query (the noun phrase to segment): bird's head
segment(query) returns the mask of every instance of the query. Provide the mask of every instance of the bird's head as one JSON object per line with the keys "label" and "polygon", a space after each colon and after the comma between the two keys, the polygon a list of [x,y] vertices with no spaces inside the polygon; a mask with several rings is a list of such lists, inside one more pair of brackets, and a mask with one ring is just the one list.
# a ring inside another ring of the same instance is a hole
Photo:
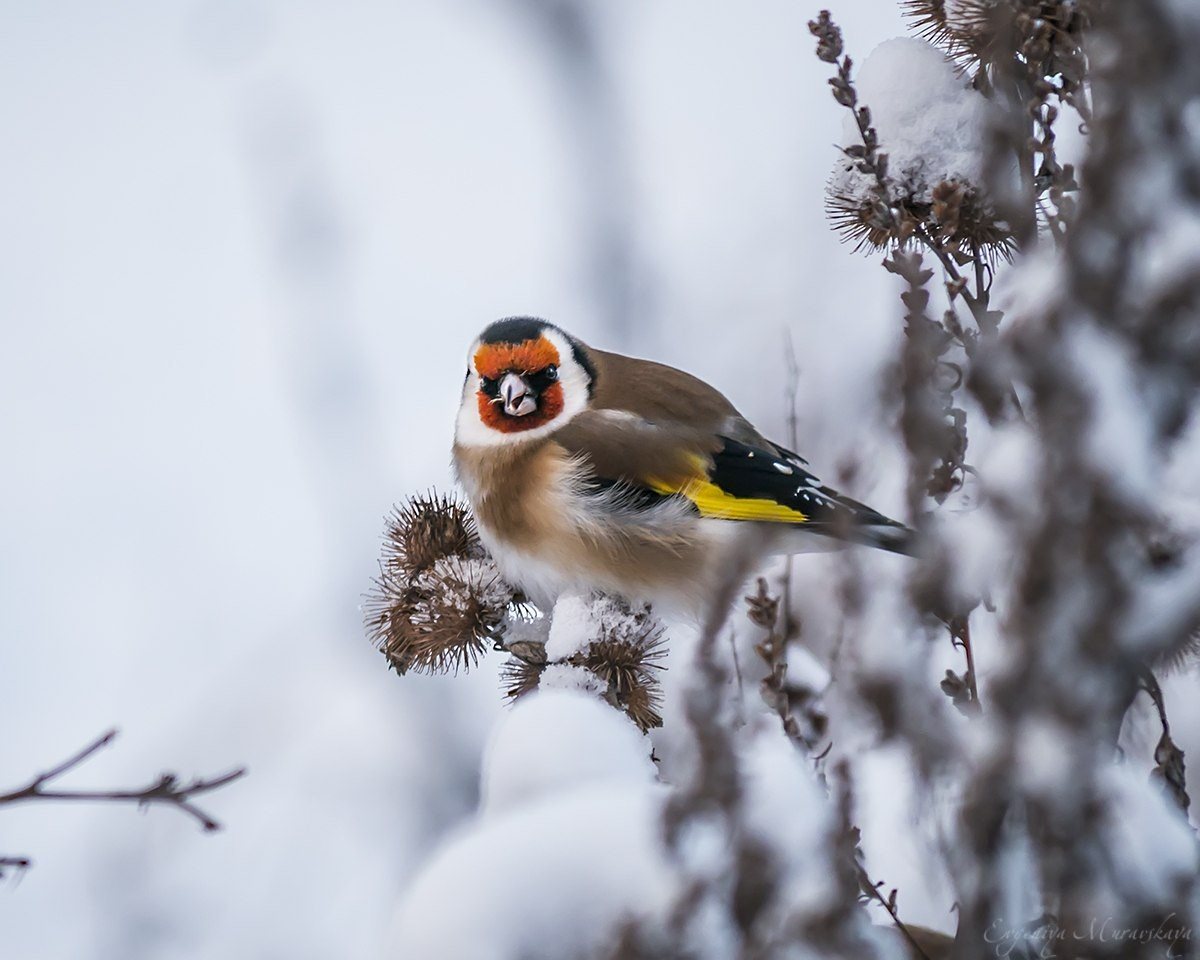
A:
{"label": "bird's head", "polygon": [[492,445],[543,436],[559,428],[588,406],[597,373],[585,345],[546,321],[527,317],[512,317],[490,324],[472,345],[457,427],[457,442],[470,446]]}

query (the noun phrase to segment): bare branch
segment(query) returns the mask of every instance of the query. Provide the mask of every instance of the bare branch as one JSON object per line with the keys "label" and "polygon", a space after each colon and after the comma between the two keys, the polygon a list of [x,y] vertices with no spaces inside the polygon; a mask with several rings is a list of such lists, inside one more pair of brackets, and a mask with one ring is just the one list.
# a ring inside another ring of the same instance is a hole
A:
{"label": "bare branch", "polygon": [[881,890],[885,885],[884,881],[873,881],[861,863],[856,866],[861,889],[866,898],[878,902],[890,916],[894,925],[911,947],[914,955],[925,960],[930,960],[928,955],[900,917],[898,907],[898,891],[893,887],[885,898]]}
{"label": "bare branch", "polygon": [[[47,785],[79,766],[114,740],[118,733],[115,729],[107,732],[80,751],[56,766],[36,776],[24,787],[0,795],[0,805],[32,801],[134,802],[140,807],[156,803],[173,806],[197,820],[205,831],[215,831],[221,829],[221,824],[191,802],[194,798],[220,788],[242,777],[247,771],[243,767],[211,779],[197,778],[188,783],[181,783],[175,774],[164,773],[154,783],[140,790],[84,790],[46,789]],[[29,866],[29,861],[21,858],[0,859],[0,866]]]}
{"label": "bare branch", "polygon": [[1163,787],[1168,796],[1176,804],[1186,817],[1191,802],[1187,789],[1184,753],[1173,740],[1162,691],[1157,680],[1149,669],[1142,669],[1138,685],[1153,701],[1160,721],[1162,733],[1154,753],[1156,764],[1152,775]]}
{"label": "bare branch", "polygon": [[0,856],[0,879],[6,875],[6,871],[14,870],[20,873],[32,866],[32,861],[30,858],[21,856]]}

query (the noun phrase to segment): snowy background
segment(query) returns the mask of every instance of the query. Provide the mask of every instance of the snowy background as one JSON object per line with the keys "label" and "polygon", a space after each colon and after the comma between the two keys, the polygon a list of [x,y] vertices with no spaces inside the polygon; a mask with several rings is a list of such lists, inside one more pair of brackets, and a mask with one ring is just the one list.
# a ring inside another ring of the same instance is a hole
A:
{"label": "snowy background", "polygon": [[[715,382],[767,433],[785,437],[785,330],[800,362],[800,449],[828,477],[853,462],[852,492],[898,514],[904,481],[896,446],[878,427],[876,377],[901,333],[894,286],[873,257],[854,257],[827,228],[822,201],[842,123],[804,24],[816,11],[788,0],[755,3],[611,0],[589,6],[583,45],[564,54],[534,2],[465,0],[346,3],[189,2],[5,4],[0,42],[0,114],[8,148],[0,153],[0,648],[0,785],[16,785],[116,725],[118,743],[73,776],[74,785],[141,785],[166,768],[191,776],[247,765],[251,775],[206,801],[226,831],[209,837],[176,811],[42,805],[6,808],[0,817],[0,853],[32,855],[33,869],[0,885],[3,956],[15,960],[379,956],[391,936],[397,904],[438,842],[477,809],[483,745],[502,711],[494,662],[464,677],[398,679],[364,638],[358,606],[375,570],[383,516],[395,500],[450,481],[448,451],[467,344],[489,320],[516,312],[543,315],[598,346],[650,354]],[[835,11],[857,56],[905,30],[892,0],[853,0]],[[903,904],[916,922],[947,925],[946,904],[918,890]],[[887,865],[888,882],[910,890],[927,871],[903,849]],[[888,797],[876,836],[891,838],[908,813]],[[899,757],[875,757],[880,782],[903,781]],[[1186,750],[1187,717],[1173,717]]]}

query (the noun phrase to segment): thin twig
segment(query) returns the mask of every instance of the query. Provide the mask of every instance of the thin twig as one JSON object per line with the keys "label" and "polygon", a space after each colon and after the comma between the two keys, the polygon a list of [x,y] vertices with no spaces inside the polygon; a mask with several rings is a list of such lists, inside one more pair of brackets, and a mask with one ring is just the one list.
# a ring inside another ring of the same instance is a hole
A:
{"label": "thin twig", "polygon": [[34,788],[59,777],[75,767],[81,764],[101,749],[109,745],[116,737],[118,732],[115,728],[108,731],[92,743],[65,761],[36,777],[32,784],[26,790]]}
{"label": "thin twig", "polygon": [[[820,738],[818,730],[813,730],[813,736],[806,736],[793,712],[787,682],[788,664],[787,649],[795,623],[785,619],[783,629],[780,628],[780,614],[783,604],[782,598],[769,595],[765,578],[759,577],[757,581],[757,594],[743,598],[748,606],[748,616],[752,623],[768,632],[762,643],[755,645],[755,650],[768,669],[768,675],[763,679],[760,690],[764,702],[778,715],[784,732],[795,745],[802,748],[811,756]],[[812,727],[814,718],[810,716],[808,725]],[[787,597],[785,582],[782,597]]]}
{"label": "thin twig", "polygon": [[745,702],[742,672],[740,666],[740,660],[737,649],[736,634],[731,630],[728,634],[737,687],[737,721],[739,726],[745,722]]}
{"label": "thin twig", "polygon": [[1139,672],[1138,687],[1150,697],[1154,704],[1160,721],[1162,732],[1153,755],[1156,765],[1152,775],[1161,782],[1186,818],[1191,801],[1187,788],[1186,766],[1184,753],[1173,740],[1161,687],[1150,669],[1144,666]]}
{"label": "thin twig", "polygon": [[786,375],[785,387],[786,415],[786,425],[790,449],[794,451],[798,448],[798,422],[797,405],[799,389],[799,365],[796,357],[794,343],[790,329],[784,328]]}
{"label": "thin twig", "polygon": [[6,870],[15,870],[19,872],[28,869],[32,864],[31,858],[20,856],[0,856],[0,878],[4,878]]}
{"label": "thin twig", "polygon": [[949,625],[953,644],[963,649],[965,656],[967,668],[965,678],[970,692],[972,703],[981,710],[982,706],[978,691],[975,664],[969,626],[969,613],[953,619]]}
{"label": "thin twig", "polygon": [[1170,727],[1162,691],[1157,679],[1149,669],[1144,668],[1139,671],[1139,686],[1151,699],[1157,711],[1162,729],[1165,734],[1170,735]]}
{"label": "thin twig", "polygon": [[170,773],[163,773],[156,782],[140,790],[46,790],[47,785],[80,765],[115,739],[118,733],[115,729],[109,731],[63,762],[36,776],[24,787],[0,795],[0,805],[22,802],[55,800],[60,801],[132,802],[142,806],[157,803],[173,806],[197,820],[205,831],[215,831],[221,829],[221,824],[191,802],[194,798],[222,787],[242,777],[247,772],[243,767],[211,779],[196,779],[181,785],[177,776]]}
{"label": "thin twig", "polygon": [[[799,449],[798,403],[800,370],[790,329],[785,329],[786,349],[786,380],[785,393],[787,408],[786,420],[789,446],[792,451]],[[783,654],[786,661],[786,647],[797,634],[797,626],[792,607],[792,588],[794,555],[789,553],[785,559],[779,589],[781,602],[780,615],[784,648]]]}
{"label": "thin twig", "polygon": [[860,886],[866,895],[873,899],[883,906],[890,916],[895,926],[905,938],[917,955],[925,960],[930,960],[929,956],[922,948],[906,925],[900,918],[894,888],[890,897],[884,897],[879,888],[884,885],[884,881],[872,882],[863,865],[857,864],[857,870]]}

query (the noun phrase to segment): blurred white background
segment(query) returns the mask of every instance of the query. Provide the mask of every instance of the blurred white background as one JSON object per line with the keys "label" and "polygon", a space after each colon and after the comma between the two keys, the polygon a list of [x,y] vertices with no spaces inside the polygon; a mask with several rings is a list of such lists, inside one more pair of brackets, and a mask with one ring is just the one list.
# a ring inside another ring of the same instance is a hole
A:
{"label": "blurred white background", "polygon": [[[813,8],[792,1],[416,0],[368,2],[4,3],[0,40],[0,444],[0,730],[0,788],[16,787],[114,725],[122,737],[68,781],[77,786],[140,786],[167,768],[190,777],[246,764],[251,774],[203,803],[227,828],[212,837],[171,809],[30,805],[0,811],[0,853],[32,855],[34,868],[0,884],[0,954],[14,960],[376,956],[397,898],[433,843],[475,807],[481,741],[501,707],[494,664],[459,678],[397,678],[363,637],[358,606],[374,572],[383,513],[405,495],[450,483],[448,452],[468,342],[490,320],[516,312],[543,315],[599,346],[648,354],[711,379],[768,432],[784,435],[784,329],[791,329],[800,363],[802,451],[828,475],[873,427],[874,377],[901,329],[894,292],[874,257],[854,257],[826,228],[822,192],[843,122],[805,26]],[[892,0],[851,0],[834,9],[857,59],[904,28]],[[884,510],[898,508],[901,477],[872,476],[869,450],[860,484]]]}

